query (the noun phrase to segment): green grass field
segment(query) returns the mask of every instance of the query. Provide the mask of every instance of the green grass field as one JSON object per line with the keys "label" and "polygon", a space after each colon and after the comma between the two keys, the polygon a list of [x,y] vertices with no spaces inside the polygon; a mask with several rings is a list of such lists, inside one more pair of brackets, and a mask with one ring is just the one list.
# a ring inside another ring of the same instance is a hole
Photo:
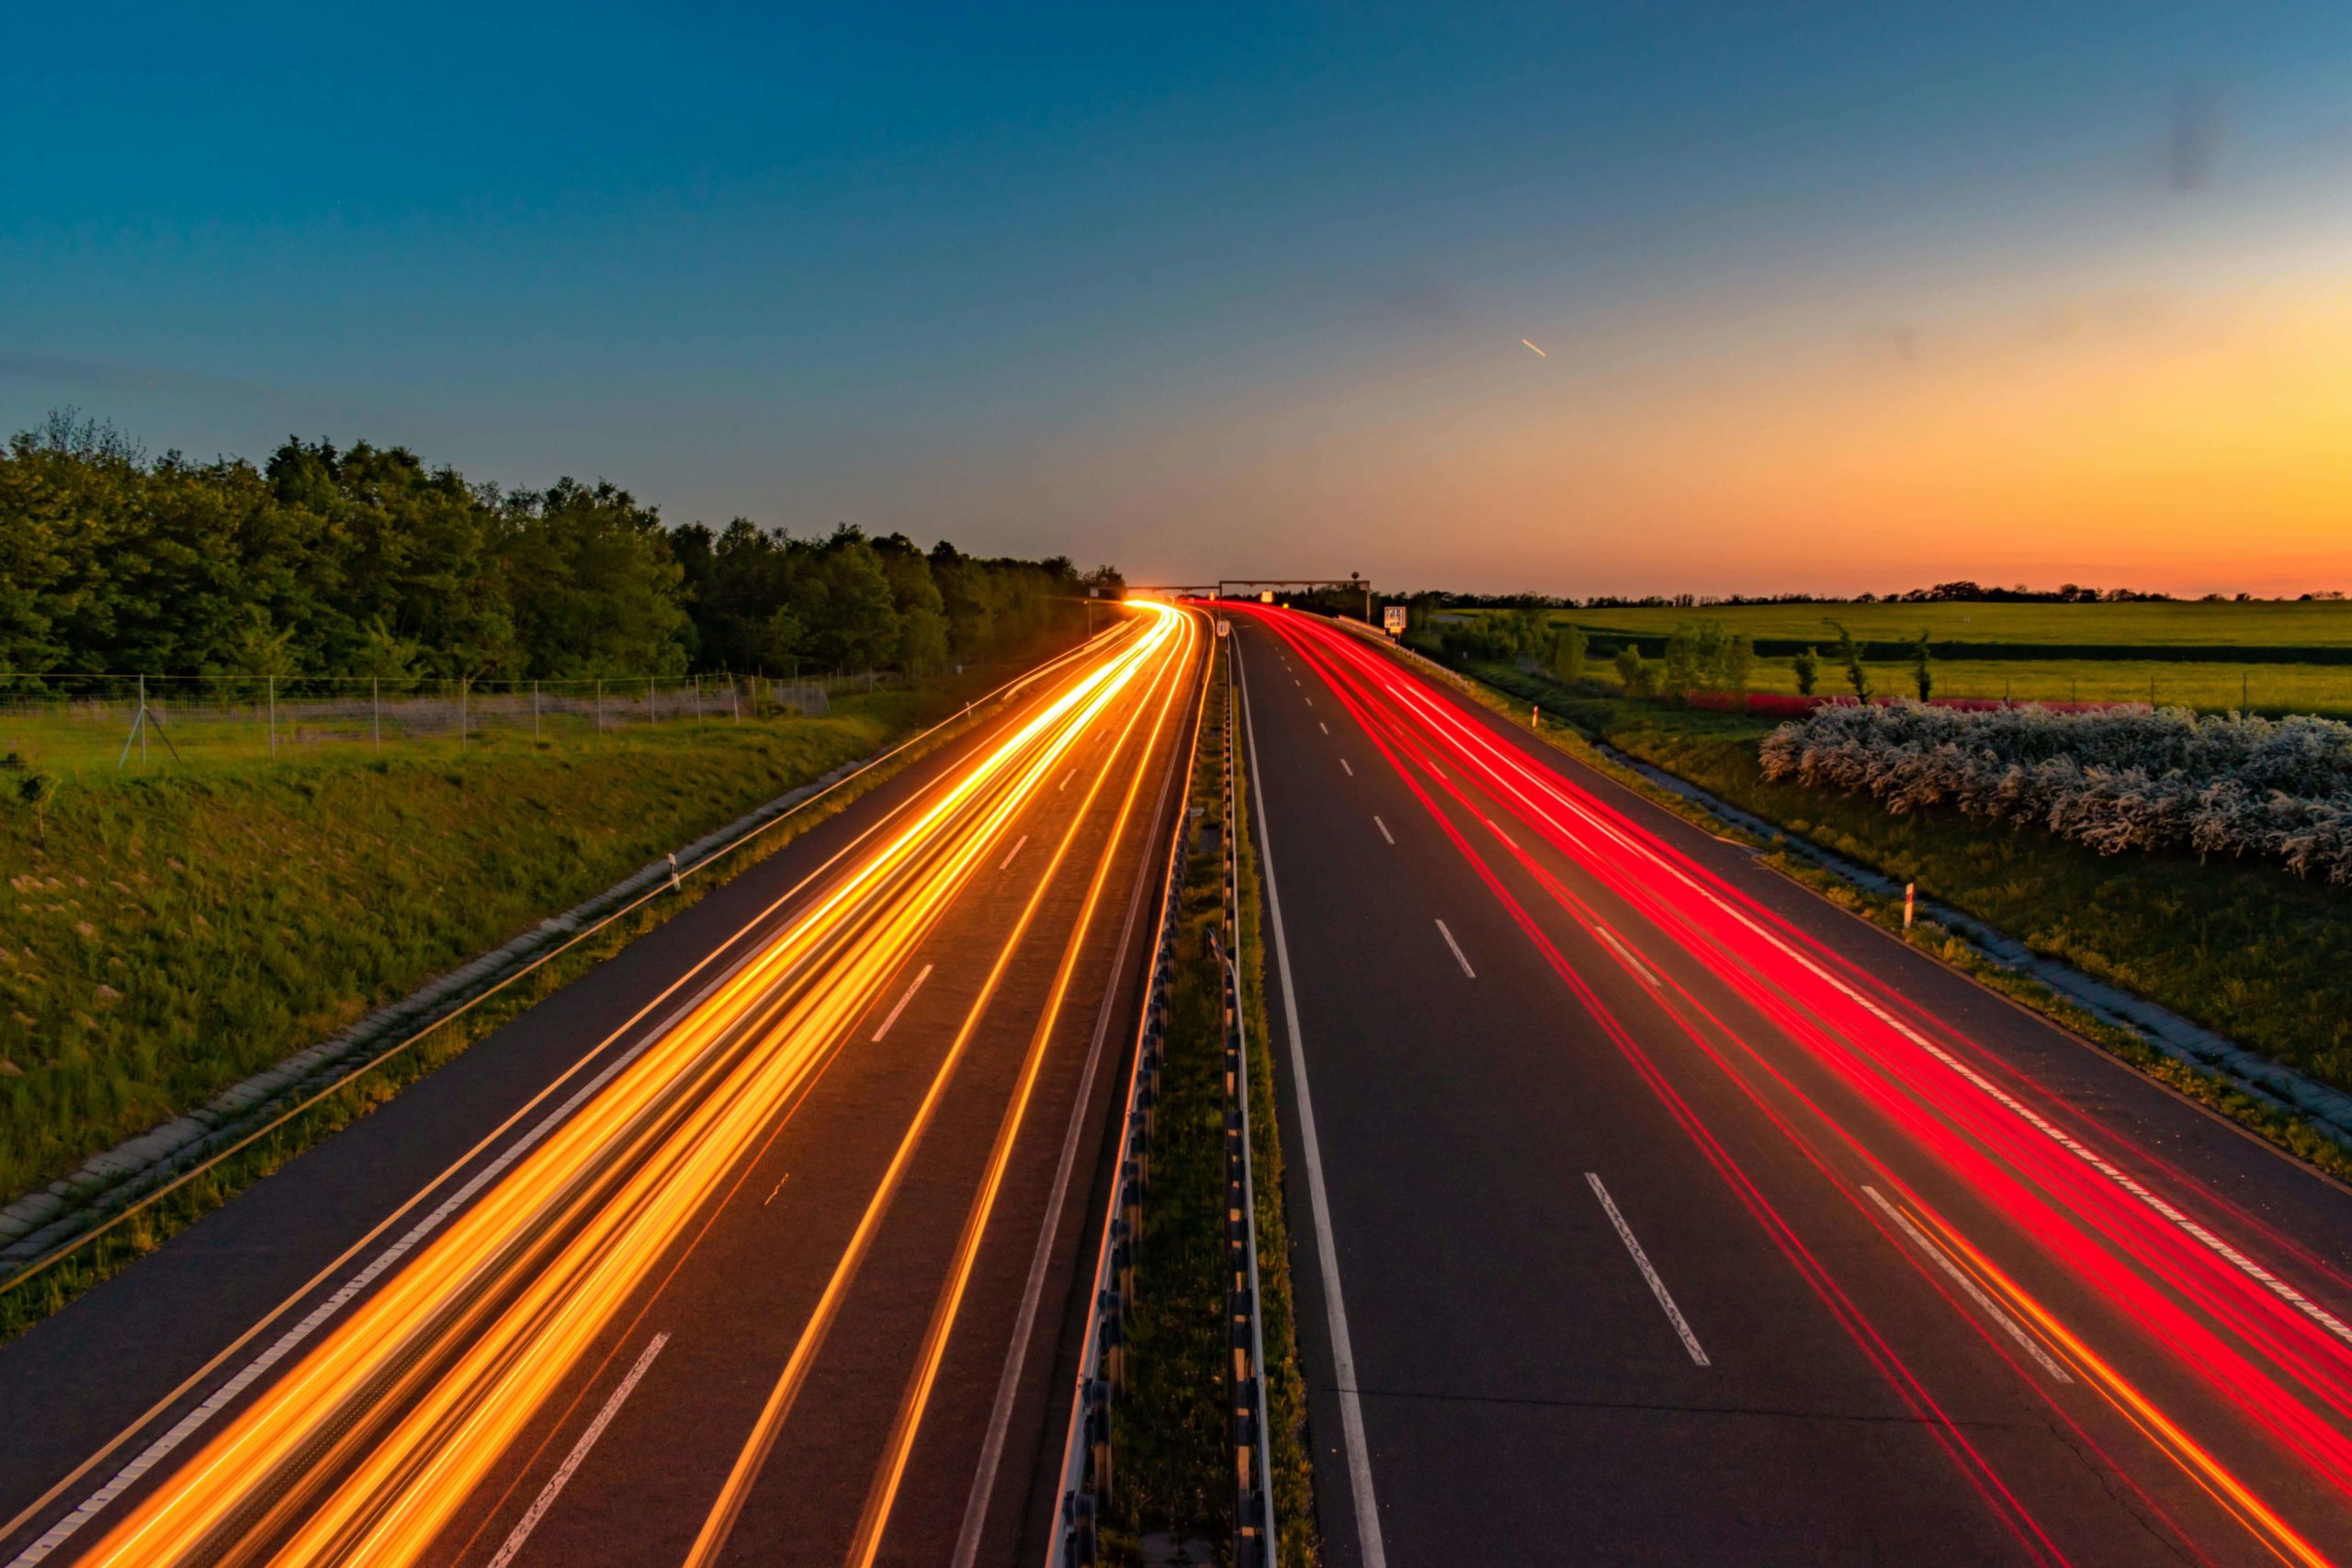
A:
{"label": "green grass field", "polygon": [[[726,686],[714,678],[696,686],[677,679],[650,685],[616,681],[602,691],[579,682],[549,682],[544,691],[516,685],[424,694],[387,694],[372,699],[366,682],[344,682],[339,694],[283,694],[275,701],[224,682],[149,682],[152,727],[133,739],[140,688],[127,679],[109,680],[103,694],[80,691],[67,696],[11,693],[0,698],[0,754],[13,754],[44,772],[87,784],[175,772],[357,759],[458,757],[481,745],[539,744],[574,751],[612,741],[625,744],[650,727],[764,719],[823,705],[825,682],[789,683],[780,702],[777,683],[746,679]],[[836,696],[847,696],[897,678],[863,676],[832,681]]]}
{"label": "green grass field", "polygon": [[45,829],[12,803],[0,819],[0,1195],[12,1198],[64,1172],[88,1155],[160,1122],[615,882],[662,852],[829,769],[879,749],[942,699],[901,691],[846,700],[831,717],[649,727],[577,750],[533,747],[527,737],[379,761],[340,750],[318,760],[67,784],[48,809]]}
{"label": "green grass field", "polygon": [[[1757,693],[1796,694],[1791,641],[1810,642],[1820,654],[1816,693],[1844,694],[1850,689],[1835,660],[1836,619],[1866,646],[1864,665],[1874,694],[1911,695],[1917,693],[1907,648],[1924,628],[1929,635],[1935,696],[2020,701],[2148,702],[2215,712],[2240,708],[2273,716],[2300,713],[2352,717],[2352,603],[2317,602],[2246,604],[1839,604],[1670,607],[1548,612],[1552,626],[1579,626],[1596,645],[1588,673],[1614,684],[1607,656],[1623,637],[1639,638],[1655,661],[1662,639],[1682,626],[1713,620],[1763,645],[1753,669],[1749,689]],[[1453,616],[1505,616],[1510,611],[1446,611]]]}
{"label": "green grass field", "polygon": [[[1934,660],[1933,693],[1938,697],[2008,698],[2018,702],[2111,701],[2179,705],[2211,712],[2234,709],[2243,703],[2252,711],[2267,714],[2303,713],[2352,716],[2352,665],[2245,664],[2129,660]],[[1750,684],[1754,692],[1792,694],[1798,689],[1792,665],[1788,659],[1758,659]],[[1916,695],[1910,664],[1865,662],[1874,694]],[[1825,658],[1815,692],[1843,694],[1849,691],[1841,670],[1828,667]]]}
{"label": "green grass field", "polygon": [[1615,628],[1662,637],[1685,622],[1710,618],[1753,638],[1822,638],[1825,648],[1837,638],[1828,620],[1841,621],[1861,640],[1911,641],[1924,627],[1934,640],[2139,646],[2352,647],[2352,601],[2318,602],[2060,604],[1804,604],[1732,606],[1601,608],[1551,612],[1555,623],[1575,622],[1595,632]]}

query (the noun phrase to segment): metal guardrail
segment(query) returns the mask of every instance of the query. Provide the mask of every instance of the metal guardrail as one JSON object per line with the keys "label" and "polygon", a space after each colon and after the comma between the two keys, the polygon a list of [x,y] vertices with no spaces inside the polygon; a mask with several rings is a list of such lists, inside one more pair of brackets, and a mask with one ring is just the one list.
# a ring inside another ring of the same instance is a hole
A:
{"label": "metal guardrail", "polygon": [[1277,1560],[1260,1282],[1246,1026],[1238,962],[1240,942],[1238,890],[1236,720],[1233,660],[1228,651],[1224,723],[1222,908],[1225,938],[1218,954],[1224,973],[1226,1236],[1231,1287],[1229,1313],[1229,1388],[1236,1490],[1233,1562],[1237,1568],[1260,1568]]}
{"label": "metal guardrail", "polygon": [[1150,1176],[1150,1151],[1173,977],[1186,857],[1191,775],[1199,745],[1196,726],[1193,751],[1185,760],[1187,788],[1170,838],[1150,974],[1125,1100],[1111,1202],[1104,1216],[1060,1474],[1059,1517],[1046,1558],[1050,1568],[1090,1568],[1098,1562],[1097,1517],[1113,1493],[1115,1473],[1111,1441],[1111,1407],[1125,1387],[1124,1341],[1135,1303],[1135,1252],[1141,1232],[1141,1206]]}

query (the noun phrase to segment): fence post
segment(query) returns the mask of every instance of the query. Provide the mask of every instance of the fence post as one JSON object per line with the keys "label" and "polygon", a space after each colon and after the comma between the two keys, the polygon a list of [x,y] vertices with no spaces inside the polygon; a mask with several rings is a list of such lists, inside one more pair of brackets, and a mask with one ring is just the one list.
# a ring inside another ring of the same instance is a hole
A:
{"label": "fence post", "polygon": [[648,722],[650,726],[654,720],[655,711],[654,681],[650,675],[647,680],[648,704]]}
{"label": "fence post", "polygon": [[698,724],[704,716],[703,712],[701,676],[696,672],[694,676],[695,715]]}
{"label": "fence post", "polygon": [[728,674],[728,689],[729,697],[731,721],[741,724],[741,710],[735,679],[730,671]]}
{"label": "fence post", "polygon": [[598,678],[595,684],[596,726],[599,735],[604,731],[604,713],[602,698],[602,679]]}
{"label": "fence post", "polygon": [[140,738],[141,753],[143,772],[148,762],[148,749],[145,722],[147,706],[144,692],[144,673],[139,676],[139,707],[135,723]]}
{"label": "fence post", "polygon": [[540,682],[535,678],[533,688],[534,734],[535,743],[541,739],[540,707]]}
{"label": "fence post", "polygon": [[469,699],[470,676],[460,676],[460,737],[461,748],[469,743]]}
{"label": "fence post", "polygon": [[277,744],[275,719],[275,675],[268,677],[268,719],[270,753],[274,760],[277,754]]}

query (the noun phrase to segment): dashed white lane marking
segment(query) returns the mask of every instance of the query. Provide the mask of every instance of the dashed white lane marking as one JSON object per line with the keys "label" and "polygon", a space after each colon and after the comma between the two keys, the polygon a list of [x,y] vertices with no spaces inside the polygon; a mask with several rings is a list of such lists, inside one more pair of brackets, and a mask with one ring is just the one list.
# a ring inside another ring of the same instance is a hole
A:
{"label": "dashed white lane marking", "polygon": [[1446,924],[1441,918],[1434,922],[1467,977],[1476,979],[1476,973],[1464,955],[1463,950]]}
{"label": "dashed white lane marking", "polygon": [[1632,950],[1605,927],[1594,926],[1593,930],[1642,982],[1655,989],[1659,983],[1656,976],[1648,970]]}
{"label": "dashed white lane marking", "polygon": [[1350,776],[1353,777],[1352,767],[1344,757],[1340,759],[1340,764]]}
{"label": "dashed white lane marking", "polygon": [[[2352,1344],[2351,1325],[2036,1111],[1832,974],[1678,867],[1581,805],[1553,781],[1500,747],[1482,740],[1485,750],[1553,799],[1624,849],[1637,854],[1727,913],[1747,929],[1871,1014],[2144,1205],[2344,1343]],[[1421,697],[1386,682],[1385,689],[1441,723],[1448,723],[1442,711]],[[1474,739],[1481,739],[1464,724],[1451,723],[1449,731]]]}
{"label": "dashed white lane marking", "polygon": [[1586,1179],[1693,1362],[1700,1367],[1711,1367],[1711,1361],[1597,1173],[1587,1172]]}
{"label": "dashed white lane marking", "polygon": [[879,1043],[897,1021],[916,993],[933,971],[933,964],[926,964],[913,980],[872,1037],[873,1042]]}
{"label": "dashed white lane marking", "polygon": [[1901,1211],[1874,1188],[1864,1184],[1860,1190],[1985,1314],[2059,1383],[2071,1383],[2074,1380],[2047,1351],[1983,1291],[1980,1286]]}
{"label": "dashed white lane marking", "polygon": [[1393,845],[1396,842],[1392,832],[1387,828],[1384,820],[1376,813],[1373,819],[1387,842]]}
{"label": "dashed white lane marking", "polygon": [[1029,835],[1023,834],[1000,863],[1000,872],[1007,870],[1023,847],[1025,846]]}
{"label": "dashed white lane marking", "polygon": [[506,1568],[552,1505],[671,1337],[665,1332],[655,1335],[619,1385],[615,1390],[522,1518],[518,1521],[488,1568]]}
{"label": "dashed white lane marking", "polygon": [[1318,728],[1327,737],[1329,733],[1328,724],[1318,720]]}
{"label": "dashed white lane marking", "polygon": [[1076,776],[1076,770],[1072,770],[1060,783],[1057,786],[1057,792],[1065,791]]}

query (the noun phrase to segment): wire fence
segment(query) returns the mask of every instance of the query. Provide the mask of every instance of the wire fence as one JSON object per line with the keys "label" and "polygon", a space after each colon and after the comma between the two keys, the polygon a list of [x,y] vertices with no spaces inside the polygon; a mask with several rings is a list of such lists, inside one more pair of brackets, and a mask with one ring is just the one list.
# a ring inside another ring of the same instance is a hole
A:
{"label": "wire fence", "polygon": [[455,681],[396,685],[370,678],[274,678],[111,675],[14,676],[0,684],[0,764],[67,774],[127,773],[164,768],[295,761],[334,750],[388,751],[499,742],[565,747],[659,724],[741,723],[786,715],[823,716],[841,696],[867,693],[900,680],[887,672],[863,671],[791,680],[733,674],[503,682]]}

